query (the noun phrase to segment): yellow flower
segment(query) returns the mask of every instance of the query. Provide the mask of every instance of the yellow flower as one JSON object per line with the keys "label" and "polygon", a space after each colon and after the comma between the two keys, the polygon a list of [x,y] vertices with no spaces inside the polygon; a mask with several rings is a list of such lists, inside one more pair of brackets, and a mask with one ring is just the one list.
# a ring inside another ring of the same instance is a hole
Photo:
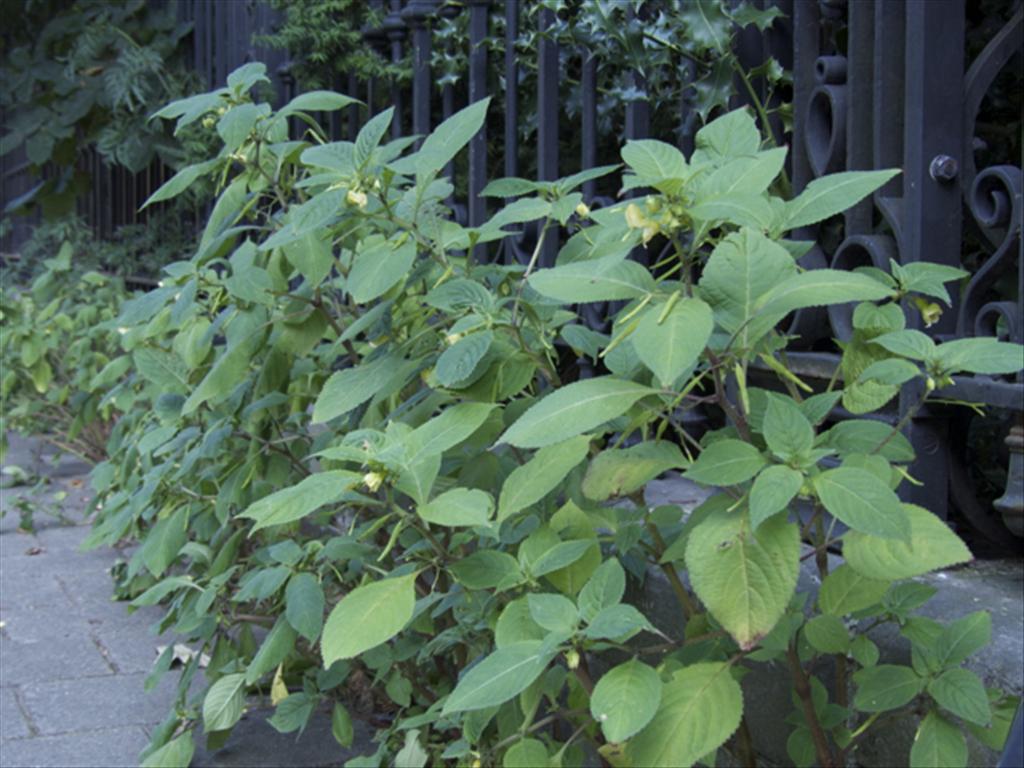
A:
{"label": "yellow flower", "polygon": [[585,219],[589,217],[591,211],[589,207],[584,202],[580,202],[575,208],[575,211],[578,216]]}
{"label": "yellow flower", "polygon": [[914,302],[918,309],[924,322],[926,327],[930,327],[936,323],[941,317],[942,313],[942,309],[938,304],[929,302],[922,298],[918,297],[914,297]]}
{"label": "yellow flower", "polygon": [[376,471],[367,473],[363,477],[363,482],[369,491],[376,492],[382,484],[384,479],[384,475]]}
{"label": "yellow flower", "polygon": [[361,209],[365,209],[368,201],[367,195],[363,192],[352,189],[350,189],[346,196],[346,200],[349,205],[355,206]]}

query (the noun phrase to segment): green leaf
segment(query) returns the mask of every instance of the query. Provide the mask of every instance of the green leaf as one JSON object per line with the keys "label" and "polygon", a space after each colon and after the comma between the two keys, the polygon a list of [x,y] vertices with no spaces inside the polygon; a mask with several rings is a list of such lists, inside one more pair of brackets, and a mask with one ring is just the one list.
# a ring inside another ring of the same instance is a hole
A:
{"label": "green leaf", "polygon": [[503,758],[503,768],[535,768],[549,765],[548,751],[543,742],[530,738],[524,738],[516,743],[507,750]]}
{"label": "green leaf", "polygon": [[676,671],[662,689],[661,703],[652,721],[627,743],[626,754],[629,764],[651,768],[689,766],[718,748],[729,738],[739,725],[743,709],[742,690],[732,676],[728,664],[706,662],[692,665]]}
{"label": "green leaf", "polygon": [[295,485],[278,491],[255,502],[239,515],[255,521],[249,535],[265,527],[289,523],[303,518],[328,504],[334,503],[342,499],[351,488],[362,480],[361,476],[357,473],[339,470],[314,473]]}
{"label": "green leaf", "polygon": [[498,649],[519,642],[544,640],[548,634],[531,618],[527,597],[524,596],[511,601],[501,613],[495,626],[495,644]]}
{"label": "green leaf", "polygon": [[589,622],[603,609],[617,604],[621,601],[625,591],[625,572],[617,559],[613,558],[604,562],[596,569],[580,592],[577,599],[580,616],[583,620]]}
{"label": "green leaf", "polygon": [[290,100],[278,113],[278,117],[286,117],[296,112],[302,111],[306,112],[321,111],[337,111],[353,104],[363,104],[355,99],[338,93],[322,90],[316,90],[303,93]]}
{"label": "green leaf", "polygon": [[187,366],[177,354],[163,350],[150,348],[138,348],[133,352],[132,357],[136,370],[148,381],[158,386],[162,391],[183,394],[189,393],[190,388],[188,381],[189,371]]}
{"label": "green leaf", "polygon": [[310,573],[298,573],[291,577],[285,591],[286,617],[291,626],[312,644],[318,639],[323,623],[325,600],[322,588],[316,577]]}
{"label": "green leaf", "polygon": [[768,519],[754,533],[745,515],[725,512],[710,516],[691,531],[686,550],[686,561],[693,586],[698,596],[718,622],[732,635],[743,649],[750,649],[773,628],[785,611],[794,592],[799,570],[799,527],[779,517]]}
{"label": "green leaf", "polygon": [[540,577],[564,568],[576,562],[594,546],[593,539],[578,539],[576,540],[560,542],[547,550],[530,563],[530,571],[534,577]]}
{"label": "green leaf", "polygon": [[575,631],[578,620],[578,610],[571,600],[561,595],[555,594],[528,594],[527,599],[530,615],[534,622],[542,628],[551,632],[571,634]]}
{"label": "green leaf", "polygon": [[743,229],[729,235],[715,247],[703,271],[700,283],[700,296],[712,307],[716,323],[727,333],[736,335],[738,344],[742,349],[751,346],[774,326],[777,321],[775,317],[755,317],[755,304],[760,298],[797,271],[794,259],[780,246],[753,229]]}
{"label": "green leaf", "polygon": [[865,419],[844,421],[833,427],[821,436],[818,442],[824,447],[834,448],[841,457],[857,454],[871,455],[876,454],[892,462],[911,462],[915,456],[913,448],[905,436],[897,431],[894,435],[892,426],[883,422]]}
{"label": "green leaf", "polygon": [[204,698],[202,711],[204,727],[207,732],[226,730],[234,726],[241,717],[244,707],[245,673],[236,673],[223,676],[212,685]]}
{"label": "green leaf", "polygon": [[968,615],[946,626],[936,645],[936,657],[941,667],[946,668],[959,665],[971,655],[991,642],[992,630],[992,620],[989,612],[982,610]]}
{"label": "green leaf", "polygon": [[687,478],[706,485],[733,485],[748,480],[759,472],[767,463],[756,447],[746,442],[734,439],[721,439],[707,446],[700,454],[697,460],[684,474]]}
{"label": "green leaf", "polygon": [[332,610],[323,631],[321,646],[325,669],[339,659],[352,658],[388,640],[402,630],[412,617],[416,598],[414,585],[416,573],[405,576],[386,579],[363,585],[348,593]]}
{"label": "green leaf", "polygon": [[274,670],[294,649],[296,638],[296,631],[282,615],[275,623],[272,629],[266,636],[254,658],[249,664],[245,676],[246,685],[252,685],[259,681],[264,675]]}
{"label": "green leaf", "polygon": [[[700,129],[695,136],[695,146],[718,159],[732,158],[744,155],[754,155],[759,150],[761,143],[761,135],[753,118],[745,107],[731,111],[712,121]],[[695,5],[707,23],[708,22],[716,15],[724,30],[728,29],[729,22],[721,18],[721,10],[714,3],[703,0]],[[726,31],[724,36],[715,35],[715,47],[721,49],[721,44],[727,40],[729,33]],[[688,29],[700,39],[701,24],[687,24]],[[711,29],[710,24],[706,23],[703,29]]]}
{"label": "green leaf", "polygon": [[965,371],[972,373],[989,375],[1018,373],[1024,366],[1024,346],[1000,341],[993,338],[965,338],[946,342],[938,346],[936,356],[940,366],[948,372]]}
{"label": "green leaf", "polygon": [[668,388],[689,368],[697,361],[711,336],[714,324],[712,310],[704,301],[694,298],[684,298],[677,302],[665,318],[659,322],[664,305],[653,305],[644,315],[631,338],[638,357],[655,375],[662,386]]}
{"label": "green leaf", "polygon": [[357,136],[354,147],[353,158],[357,166],[364,167],[374,151],[379,145],[393,121],[395,107],[389,107],[373,117],[362,127]]}
{"label": "green leaf", "polygon": [[814,617],[808,621],[804,628],[805,637],[813,648],[822,653],[833,654],[846,653],[850,644],[849,632],[843,622],[838,616],[830,614],[823,614]]}
{"label": "green leaf", "polygon": [[939,705],[950,712],[967,721],[986,728],[991,723],[992,717],[991,710],[984,685],[975,673],[963,668],[956,668],[947,670],[928,684],[928,692]]}
{"label": "green leaf", "polygon": [[925,334],[920,331],[912,329],[904,329],[886,333],[871,339],[870,343],[878,345],[895,354],[915,360],[922,361],[933,359],[937,353],[937,348],[933,341]]}
{"label": "green leaf", "polygon": [[480,550],[467,557],[452,564],[450,569],[454,577],[461,583],[471,589],[495,589],[499,591],[513,587],[522,582],[523,577],[517,561],[510,554],[493,550]]}
{"label": "green leaf", "polygon": [[305,692],[290,694],[278,704],[273,715],[267,721],[278,733],[291,733],[297,731],[301,734],[305,729],[315,709],[318,702],[317,698]]}
{"label": "green leaf", "polygon": [[698,202],[739,194],[758,195],[765,192],[783,168],[787,151],[784,146],[748,156],[737,157],[715,170],[702,181],[695,196]]}
{"label": "green leaf", "polygon": [[898,665],[879,665],[857,671],[852,677],[857,689],[854,699],[854,706],[857,710],[865,712],[880,712],[900,708],[907,704],[923,690],[924,681],[909,667]]}
{"label": "green leaf", "polygon": [[850,654],[857,663],[864,667],[870,667],[876,665],[880,656],[878,646],[865,635],[856,635],[851,642],[850,647]]}
{"label": "green leaf", "polygon": [[823,581],[818,596],[819,608],[825,613],[837,616],[847,615],[874,606],[880,602],[888,589],[889,581],[868,578],[844,563],[827,575]]}
{"label": "green leaf", "polygon": [[490,403],[463,402],[446,408],[442,413],[416,428],[409,436],[409,442],[418,446],[418,453],[409,459],[414,461],[421,455],[439,455],[469,438],[485,421],[496,406]]}
{"label": "green leaf", "polygon": [[208,400],[217,400],[228,394],[245,378],[255,351],[263,341],[264,331],[260,329],[237,342],[218,358],[211,369],[183,404],[181,414],[186,417]]}
{"label": "green leaf", "polygon": [[185,191],[200,177],[212,171],[220,161],[215,159],[204,162],[187,166],[178,171],[175,175],[160,187],[145,201],[140,210],[144,209],[154,203],[173,198]]}
{"label": "green leaf", "polygon": [[494,511],[494,502],[490,494],[477,489],[455,488],[439,495],[425,505],[417,506],[417,514],[424,520],[432,524],[450,527],[471,526],[482,526],[487,524]]}
{"label": "green leaf", "polygon": [[600,301],[627,300],[640,297],[655,290],[654,280],[647,268],[634,261],[625,260],[619,255],[614,254],[597,259],[577,261],[552,268],[535,271],[528,279],[529,285],[543,296],[567,303],[586,303]]}
{"label": "green leaf", "polygon": [[910,768],[967,768],[968,752],[965,738],[961,730],[937,713],[932,711],[927,714],[918,727],[910,753]]}
{"label": "green leaf", "polygon": [[814,430],[809,422],[792,399],[782,396],[770,396],[768,400],[762,427],[762,432],[769,448],[775,455],[784,460],[805,454],[812,448],[814,439]]}
{"label": "green leaf", "polygon": [[490,349],[494,339],[493,331],[482,331],[469,334],[444,350],[437,362],[434,373],[438,382],[442,387],[455,388],[466,386],[474,380],[474,374]]}
{"label": "green leaf", "polygon": [[421,179],[442,169],[467,144],[483,125],[490,100],[490,96],[476,102],[459,111],[436,127],[425,140],[415,156],[415,168],[417,177]]}
{"label": "green leaf", "polygon": [[813,478],[814,489],[826,510],[853,530],[887,539],[893,539],[908,542],[911,531],[910,522],[897,496],[888,486],[881,484],[873,474],[865,470],[851,467],[840,467],[822,473]]}
{"label": "green leaf", "polygon": [[315,403],[311,423],[322,423],[343,415],[370,399],[382,388],[390,382],[403,366],[404,362],[398,357],[389,355],[361,365],[335,372],[326,382]]}
{"label": "green leaf", "polygon": [[511,699],[527,688],[545,669],[556,653],[541,641],[525,641],[504,646],[496,650],[462,676],[453,692],[449,696],[442,710],[442,715],[465,711],[477,710],[499,705]]}
{"label": "green leaf", "polygon": [[799,196],[787,202],[784,230],[790,230],[816,223],[846,210],[899,174],[899,170],[867,171],[851,171],[828,175],[810,182]]}
{"label": "green leaf", "polygon": [[171,740],[150,754],[141,764],[142,768],[188,768],[191,764],[194,752],[195,746],[191,730],[185,732]]}
{"label": "green leaf", "polygon": [[502,436],[498,441],[522,448],[539,448],[554,444],[591,430],[623,414],[639,399],[655,391],[636,383],[607,376],[601,376],[572,383],[556,390],[529,408]]}
{"label": "green leaf", "polygon": [[416,241],[410,238],[399,244],[391,240],[380,241],[358,252],[355,257],[345,285],[355,303],[365,304],[381,296],[399,282],[405,279],[416,258]]}
{"label": "green leaf", "polygon": [[751,527],[755,530],[767,519],[787,508],[789,504],[799,491],[803,484],[803,474],[784,465],[772,465],[758,474],[751,488],[749,503]]}
{"label": "green leaf", "polygon": [[781,319],[784,315],[797,309],[859,301],[872,301],[892,298],[893,290],[875,279],[858,273],[829,269],[815,269],[796,274],[776,285],[757,301],[756,307],[757,313]]}
{"label": "green leaf", "polygon": [[589,639],[621,639],[641,630],[653,631],[653,627],[643,614],[631,605],[620,603],[602,609],[594,616],[582,634]]}
{"label": "green leaf", "polygon": [[626,496],[642,488],[651,480],[667,470],[681,468],[686,465],[686,460],[678,446],[667,441],[646,441],[624,449],[608,449],[597,455],[590,463],[583,479],[582,490],[587,498],[597,501],[603,501],[616,496]]}
{"label": "green leaf", "polygon": [[773,218],[773,212],[767,197],[763,195],[745,194],[736,194],[726,197],[716,198],[697,203],[686,210],[696,220],[707,222],[726,222],[741,227],[748,227],[755,230],[764,231],[770,228]]}
{"label": "green leaf", "polygon": [[657,712],[662,697],[662,682],[656,671],[649,666],[634,659],[619,665],[605,673],[597,683],[590,698],[590,711],[595,720],[599,723],[607,741],[614,743],[625,741],[645,727]]}
{"label": "green leaf", "polygon": [[894,358],[874,362],[867,366],[860,374],[857,379],[858,382],[875,381],[885,384],[898,386],[920,375],[921,371],[918,366],[906,360]]}
{"label": "green leaf", "polygon": [[970,561],[973,557],[966,546],[946,524],[930,512],[916,505],[903,504],[902,508],[910,523],[909,543],[852,531],[844,537],[843,554],[848,564],[861,574],[876,579],[897,580],[919,576],[934,570]]}
{"label": "green leaf", "polygon": [[259,119],[269,114],[270,110],[268,105],[258,105],[251,103],[244,103],[229,108],[220,118],[217,123],[217,131],[224,143],[224,152],[229,153],[235,152],[249,136]]}
{"label": "green leaf", "polygon": [[681,188],[683,182],[689,175],[688,165],[682,152],[677,148],[667,143],[651,139],[627,140],[621,151],[621,158],[641,180],[665,192],[673,192]]}
{"label": "green leaf", "polygon": [[591,438],[587,435],[582,435],[540,449],[527,463],[516,468],[503,483],[499,500],[497,520],[500,522],[538,502],[562,483],[565,478],[587,455]]}
{"label": "green leaf", "polygon": [[516,177],[508,177],[490,181],[480,193],[481,196],[490,197],[514,197],[535,192],[542,187],[538,182]]}
{"label": "green leaf", "polygon": [[332,734],[337,742],[343,747],[347,748],[352,745],[354,737],[354,729],[350,714],[346,708],[342,703],[336,702],[332,712],[331,725]]}

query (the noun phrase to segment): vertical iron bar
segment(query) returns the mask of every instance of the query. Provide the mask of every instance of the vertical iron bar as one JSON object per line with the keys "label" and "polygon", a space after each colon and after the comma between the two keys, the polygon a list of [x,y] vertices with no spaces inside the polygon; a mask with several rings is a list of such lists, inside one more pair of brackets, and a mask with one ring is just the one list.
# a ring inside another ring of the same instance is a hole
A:
{"label": "vertical iron bar", "polygon": [[[872,109],[873,83],[873,40],[874,0],[861,0],[848,6],[847,80],[845,85],[847,112],[846,139],[847,147],[846,170],[870,170],[872,166],[872,138],[873,118]],[[871,232],[873,221],[873,200],[869,197],[846,212],[846,236]]]}
{"label": "vertical iron bar", "polygon": [[[965,28],[964,0],[948,0],[940,3],[927,0],[909,0],[906,5],[906,68],[904,116],[904,149],[903,240],[901,244],[901,262],[928,261],[957,266],[960,262],[962,209],[959,184],[934,180],[928,172],[932,158],[945,154],[962,164],[964,36]],[[906,430],[917,457],[909,471],[916,477],[949,477],[947,462],[948,421],[925,408]],[[905,490],[906,499],[923,505],[943,519],[948,512],[948,491],[944,484],[933,483]],[[921,398],[922,386],[904,386],[899,399],[900,416],[907,414]],[[954,332],[956,311],[943,313],[934,330],[938,333]],[[909,325],[921,327],[919,314],[910,310]]]}
{"label": "vertical iron bar", "polygon": [[[470,43],[469,62],[468,103],[473,104],[487,96],[487,55],[486,44],[490,0],[471,0],[469,29]],[[472,227],[480,226],[486,218],[486,200],[479,195],[487,181],[487,129],[485,120],[483,126],[471,140],[469,147],[468,224]],[[486,260],[487,248],[482,245],[474,248],[471,256],[474,261]]]}
{"label": "vertical iron bar", "polygon": [[[899,168],[902,164],[904,123],[903,119],[904,67],[903,54],[905,42],[905,0],[875,0],[874,36],[874,59],[873,160],[876,168]],[[902,176],[898,176],[876,192],[876,199],[895,198],[901,194],[903,183]]]}
{"label": "vertical iron bar", "polygon": [[794,116],[791,160],[792,170],[793,194],[798,194],[812,179],[812,173],[806,151],[806,133],[805,116],[815,80],[814,66],[818,55],[819,13],[817,0],[794,0],[793,15],[793,71],[794,89],[793,110]]}
{"label": "vertical iron bar", "polygon": [[505,124],[504,129],[505,153],[504,176],[509,177],[518,176],[518,64],[516,56],[515,46],[518,35],[518,0],[505,0],[505,65],[504,69],[505,79]]}
{"label": "vertical iron bar", "polygon": [[[558,89],[560,76],[559,67],[559,47],[557,42],[549,37],[542,36],[538,45],[537,121],[538,125],[537,179],[541,181],[555,180],[558,176],[558,130],[559,118]],[[542,244],[538,266],[553,266],[558,248],[556,237],[547,237]],[[539,12],[539,31],[542,35],[555,25],[555,13],[545,8]]]}
{"label": "vertical iron bar", "polygon": [[[401,62],[403,55],[403,42],[406,36],[406,29],[400,18],[401,0],[391,0],[390,5],[391,11],[385,19],[384,26],[390,46],[390,57],[392,64],[397,65]],[[403,135],[403,107],[404,90],[396,79],[392,82],[391,93],[391,99],[394,110],[394,117],[391,127],[391,135],[394,140]]]}
{"label": "vertical iron bar", "polygon": [[416,145],[421,146],[423,138],[430,132],[430,108],[432,84],[430,74],[431,42],[431,31],[427,23],[428,16],[434,11],[434,3],[429,0],[412,0],[402,12],[402,18],[412,30],[413,58],[413,132],[421,136]]}

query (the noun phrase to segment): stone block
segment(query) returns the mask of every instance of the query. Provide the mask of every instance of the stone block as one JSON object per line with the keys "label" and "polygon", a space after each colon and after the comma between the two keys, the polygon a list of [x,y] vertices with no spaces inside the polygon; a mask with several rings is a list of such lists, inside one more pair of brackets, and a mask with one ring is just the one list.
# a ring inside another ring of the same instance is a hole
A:
{"label": "stone block", "polygon": [[108,768],[133,768],[139,764],[138,756],[149,740],[145,733],[139,726],[124,726],[92,731],[5,741],[3,745],[3,764],[23,768],[94,768],[99,765]]}

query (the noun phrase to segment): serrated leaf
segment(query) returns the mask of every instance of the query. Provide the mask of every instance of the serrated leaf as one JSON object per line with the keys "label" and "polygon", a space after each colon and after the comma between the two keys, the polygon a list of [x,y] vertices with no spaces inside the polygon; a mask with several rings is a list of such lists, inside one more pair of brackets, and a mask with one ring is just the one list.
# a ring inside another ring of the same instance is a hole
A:
{"label": "serrated leaf", "polygon": [[866,577],[845,563],[829,573],[823,581],[818,596],[819,607],[824,613],[841,616],[853,613],[870,607],[880,602],[891,584],[887,581]]}
{"label": "serrated leaf", "polygon": [[703,484],[716,486],[737,484],[748,480],[758,473],[765,465],[766,461],[756,447],[743,441],[729,438],[713,442],[701,452],[697,460],[684,472],[687,478]]}
{"label": "serrated leaf", "polygon": [[634,659],[619,665],[605,673],[597,683],[590,698],[590,710],[593,717],[600,725],[606,739],[613,743],[625,741],[645,727],[655,715],[661,702],[662,688],[661,679],[653,668]]}
{"label": "serrated leaf", "polygon": [[846,466],[826,471],[813,478],[814,489],[826,510],[853,530],[882,538],[908,542],[911,532],[910,521],[895,493],[887,486],[880,483],[872,473],[862,469]]}
{"label": "serrated leaf", "polygon": [[494,511],[494,502],[490,494],[477,489],[455,488],[439,495],[426,504],[417,507],[417,514],[424,520],[432,524],[450,527],[473,526],[482,526],[487,524]]}
{"label": "serrated leaf", "polygon": [[236,673],[222,676],[210,687],[203,701],[203,722],[206,732],[225,730],[234,726],[241,717],[244,707],[245,673]]}
{"label": "serrated leaf", "polygon": [[908,543],[891,539],[886,539],[855,531],[849,532],[844,538],[843,554],[848,564],[863,575],[873,578],[893,581],[922,575],[931,571],[970,561],[973,557],[967,547],[946,524],[930,512],[916,505],[903,504],[902,508],[910,523]]}
{"label": "serrated leaf", "polygon": [[751,531],[749,522],[743,514],[723,512],[710,516],[691,531],[686,550],[686,561],[693,586],[698,596],[718,622],[733,636],[742,648],[750,649],[773,628],[783,614],[795,590],[799,567],[799,528],[780,518],[772,518],[761,524],[756,533]]}
{"label": "serrated leaf", "polygon": [[238,516],[252,519],[254,523],[249,535],[263,528],[293,522],[311,514],[325,505],[337,502],[355,485],[363,479],[358,473],[340,470],[314,473],[295,485],[276,492],[252,504]]}
{"label": "serrated leaf", "polygon": [[857,688],[853,705],[857,710],[865,712],[879,712],[901,708],[921,692],[925,682],[909,667],[898,665],[878,665],[857,671],[852,678]]}
{"label": "serrated leaf", "polygon": [[594,546],[594,542],[590,539],[578,539],[569,541],[560,542],[544,552],[530,563],[530,571],[534,577],[538,577],[546,575],[562,569],[576,562]]}
{"label": "serrated leaf", "polygon": [[711,308],[702,300],[695,298],[685,298],[678,301],[665,318],[658,323],[664,305],[655,305],[646,311],[631,339],[638,357],[655,375],[662,386],[668,388],[690,367],[697,361],[711,336],[714,320]]}
{"label": "serrated leaf", "polygon": [[295,97],[278,112],[278,116],[287,116],[299,111],[334,111],[342,109],[353,104],[362,104],[358,100],[338,93],[322,90],[304,92]]}
{"label": "serrated leaf", "polygon": [[496,589],[500,591],[514,586],[522,582],[522,574],[516,559],[507,553],[494,550],[480,550],[450,565],[451,572],[458,581],[470,589]]}
{"label": "serrated leaf", "polygon": [[946,342],[938,346],[936,355],[939,365],[945,370],[951,372],[965,371],[971,373],[992,375],[999,374],[1016,374],[1024,367],[1024,346],[1000,341],[993,338],[966,338]]}
{"label": "serrated leaf", "polygon": [[758,474],[751,488],[749,504],[751,526],[755,530],[767,519],[787,508],[791,501],[796,496],[803,484],[803,474],[784,465],[772,465]]}
{"label": "serrated leaf", "polygon": [[346,595],[332,610],[323,629],[321,646],[325,669],[339,659],[352,658],[388,640],[402,630],[413,615],[416,597],[414,585],[416,574],[385,579],[360,586]]}
{"label": "serrated leaf", "polygon": [[142,768],[187,768],[191,763],[193,757],[195,746],[191,730],[187,731],[171,740],[147,756],[141,763]]}
{"label": "serrated leaf", "polygon": [[336,702],[332,712],[331,725],[332,735],[341,746],[346,748],[352,745],[354,737],[354,730],[350,714],[342,703]]}
{"label": "serrated leaf", "polygon": [[821,435],[818,442],[821,446],[834,448],[841,457],[857,454],[871,455],[876,454],[892,462],[908,462],[913,460],[915,456],[913,448],[908,440],[902,433],[894,432],[892,426],[883,422],[865,419],[843,421]]}
{"label": "serrated leaf", "polygon": [[465,386],[474,380],[474,374],[490,349],[494,339],[493,331],[480,331],[466,336],[447,348],[440,356],[435,367],[435,376],[441,387],[458,388]]}
{"label": "serrated leaf", "polygon": [[833,654],[841,653],[845,654],[849,647],[850,641],[849,633],[842,621],[838,616],[830,614],[824,614],[811,618],[804,627],[804,636],[814,649],[822,653]]}
{"label": "serrated leaf", "polygon": [[554,651],[541,641],[525,641],[507,645],[496,650],[463,675],[445,703],[442,714],[446,715],[456,712],[477,710],[499,705],[511,699],[527,688],[544,670],[554,656]]}
{"label": "serrated leaf", "polygon": [[991,710],[984,685],[977,675],[969,670],[961,668],[947,670],[928,684],[928,692],[938,704],[948,711],[967,721],[986,728],[992,720]]}
{"label": "serrated leaf", "polygon": [[769,397],[762,425],[762,432],[769,449],[777,456],[784,460],[805,454],[811,449],[814,439],[814,430],[795,402],[788,397],[780,396]]}
{"label": "serrated leaf", "polygon": [[529,285],[543,296],[567,303],[584,303],[600,301],[627,300],[640,297],[653,291],[656,287],[653,279],[646,267],[634,261],[625,260],[616,254],[600,258],[579,261],[535,272],[528,278]]}
{"label": "serrated leaf", "polygon": [[874,301],[893,297],[893,290],[879,281],[859,273],[828,269],[816,269],[799,273],[788,278],[774,287],[759,299],[755,307],[758,314],[779,318],[797,309],[846,303],[854,301]]}
{"label": "serrated leaf", "polygon": [[482,127],[490,101],[490,96],[469,105],[438,125],[424,141],[419,151],[414,155],[416,174],[421,179],[440,170],[457,155],[460,150],[467,145],[472,138]]}
{"label": "serrated leaf", "polygon": [[626,756],[630,764],[650,768],[688,766],[718,748],[729,738],[739,725],[743,709],[742,691],[730,673],[729,664],[706,662],[692,665],[676,671],[662,689],[661,703],[652,721],[627,743]]}
{"label": "serrated leaf", "polygon": [[816,223],[836,214],[846,210],[882,186],[898,174],[899,170],[884,170],[880,171],[851,171],[833,174],[811,181],[799,196],[787,202],[784,230],[790,230]]}
{"label": "serrated leaf", "polygon": [[285,618],[281,615],[267,635],[253,659],[249,664],[245,676],[245,685],[252,685],[259,681],[263,676],[278,667],[295,647],[296,631]]}
{"label": "serrated leaf", "polygon": [[622,599],[625,591],[625,572],[617,559],[613,558],[601,564],[593,573],[578,595],[577,602],[581,618],[589,623],[600,610],[619,603]]}
{"label": "serrated leaf", "polygon": [[968,615],[946,626],[936,644],[935,652],[938,663],[944,668],[961,664],[972,654],[989,644],[992,636],[992,621],[990,612],[982,610]]}
{"label": "serrated leaf", "polygon": [[530,738],[524,738],[513,745],[506,751],[502,763],[503,768],[535,768],[549,765],[548,751],[543,742]]}
{"label": "serrated leaf", "polygon": [[356,254],[345,285],[355,303],[365,304],[381,296],[406,277],[416,257],[416,241],[410,238],[400,245],[387,239],[372,245]]}
{"label": "serrated leaf", "polygon": [[559,443],[541,448],[529,461],[513,470],[503,483],[499,500],[497,520],[500,522],[540,501],[563,481],[568,473],[580,463],[587,455],[591,438],[585,434]]}
{"label": "serrated leaf", "polygon": [[325,602],[324,593],[317,578],[312,573],[298,573],[291,577],[285,591],[286,617],[291,626],[311,643],[318,639],[322,627]]}
{"label": "serrated leaf", "polygon": [[343,415],[370,399],[400,371],[404,364],[400,358],[390,355],[333,373],[325,383],[315,403],[311,423],[321,423]]}
{"label": "serrated leaf", "polygon": [[554,444],[591,430],[623,414],[638,400],[655,391],[637,383],[608,376],[602,376],[580,381],[561,387],[532,406],[502,435],[499,441],[523,448],[539,448]]}
{"label": "serrated leaf", "polygon": [[582,490],[587,498],[597,501],[604,501],[615,496],[625,496],[637,491],[663,472],[684,467],[687,462],[676,444],[665,441],[646,441],[624,449],[609,449],[598,454],[590,463],[583,479]]}
{"label": "serrated leaf", "polygon": [[643,630],[653,631],[653,627],[643,614],[631,605],[619,603],[602,609],[592,618],[583,632],[584,636],[591,639],[617,639],[624,638],[638,631]]}
{"label": "serrated leaf", "polygon": [[968,755],[966,741],[961,730],[933,710],[922,720],[916,732],[910,754],[910,768],[966,768]]}
{"label": "serrated leaf", "polygon": [[571,634],[575,631],[578,620],[578,611],[572,601],[562,595],[556,594],[528,594],[527,600],[530,616],[537,625],[551,632]]}

